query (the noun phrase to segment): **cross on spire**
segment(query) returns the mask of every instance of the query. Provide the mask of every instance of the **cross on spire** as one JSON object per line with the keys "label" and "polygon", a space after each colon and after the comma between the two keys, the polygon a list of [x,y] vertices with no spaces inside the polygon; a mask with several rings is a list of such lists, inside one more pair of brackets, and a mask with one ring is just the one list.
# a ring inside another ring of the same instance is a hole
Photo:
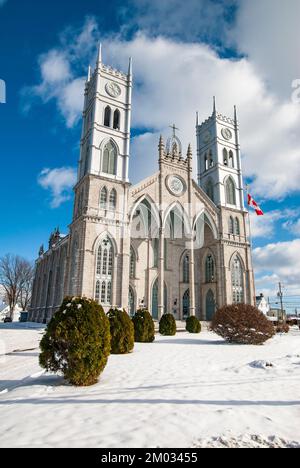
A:
{"label": "cross on spire", "polygon": [[180,129],[176,127],[174,123],[172,126],[169,127],[173,130],[173,137],[177,136],[176,135],[176,130],[180,131],[178,130]]}

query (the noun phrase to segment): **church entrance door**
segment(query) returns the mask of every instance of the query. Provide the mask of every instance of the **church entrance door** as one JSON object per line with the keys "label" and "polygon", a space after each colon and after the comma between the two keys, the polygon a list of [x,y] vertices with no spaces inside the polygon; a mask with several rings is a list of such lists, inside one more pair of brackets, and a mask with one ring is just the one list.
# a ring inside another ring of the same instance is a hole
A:
{"label": "church entrance door", "polygon": [[189,289],[187,289],[184,294],[183,297],[182,302],[183,318],[187,318],[189,316],[190,300],[190,293]]}
{"label": "church entrance door", "polygon": [[211,321],[215,313],[215,304],[214,295],[212,291],[213,290],[209,290],[206,297],[206,319],[207,321]]}

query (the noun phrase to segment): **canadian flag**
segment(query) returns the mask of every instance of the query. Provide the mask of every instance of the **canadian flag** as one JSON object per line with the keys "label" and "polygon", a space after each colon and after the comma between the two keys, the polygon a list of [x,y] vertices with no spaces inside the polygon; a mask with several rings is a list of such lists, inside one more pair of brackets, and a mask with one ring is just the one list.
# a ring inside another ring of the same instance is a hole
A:
{"label": "canadian flag", "polygon": [[249,193],[248,195],[248,205],[252,207],[255,211],[258,217],[259,216],[263,216],[264,214],[264,213],[256,202]]}

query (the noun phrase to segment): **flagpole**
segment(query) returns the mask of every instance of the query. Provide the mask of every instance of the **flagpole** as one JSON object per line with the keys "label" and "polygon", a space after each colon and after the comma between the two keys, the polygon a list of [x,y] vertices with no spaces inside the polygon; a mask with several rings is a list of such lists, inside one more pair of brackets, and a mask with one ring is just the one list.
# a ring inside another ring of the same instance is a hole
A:
{"label": "flagpole", "polygon": [[247,184],[246,183],[247,202],[248,210],[247,208],[248,213],[248,217],[249,233],[250,254],[251,259],[252,271],[252,278],[254,289],[254,297],[253,295],[254,307],[256,304],[256,296],[255,279],[253,267],[252,253],[253,247],[252,237],[251,226],[250,212],[249,199],[248,194],[249,196],[249,185]]}

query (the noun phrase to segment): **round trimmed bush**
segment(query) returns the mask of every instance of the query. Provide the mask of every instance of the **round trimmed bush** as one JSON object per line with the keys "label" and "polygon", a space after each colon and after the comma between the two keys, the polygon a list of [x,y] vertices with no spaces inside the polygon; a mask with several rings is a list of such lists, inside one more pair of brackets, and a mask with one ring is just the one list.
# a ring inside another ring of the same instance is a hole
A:
{"label": "round trimmed bush", "polygon": [[132,321],[129,316],[125,310],[115,308],[110,310],[107,314],[110,323],[111,343],[111,354],[125,354],[129,353],[133,350],[134,346],[134,327]]}
{"label": "round trimmed bush", "polygon": [[165,313],[167,314],[163,314],[160,320],[159,325],[159,332],[161,335],[168,336],[174,336],[176,333],[176,322],[174,316],[171,314]]}
{"label": "round trimmed bush", "polygon": [[285,334],[289,333],[290,328],[288,324],[287,323],[283,324],[285,323],[280,323],[276,325],[275,328],[276,333],[287,333]]}
{"label": "round trimmed bush", "polygon": [[250,305],[242,304],[238,304],[236,305],[229,305],[218,309],[212,320],[211,329],[216,333],[227,341],[232,343],[260,345],[275,335],[274,325],[268,320],[264,314],[260,312],[257,308]]}
{"label": "round trimmed bush", "polygon": [[64,378],[72,384],[78,386],[88,386],[96,383],[99,376],[105,367],[110,353],[110,330],[109,321],[100,305],[94,301],[82,298],[74,298],[66,297],[59,310],[53,317],[49,323],[45,334],[42,339],[40,344],[41,352],[39,359],[40,365],[48,371],[63,373]]}
{"label": "round trimmed bush", "polygon": [[145,309],[141,309],[136,312],[132,320],[134,327],[134,334],[135,342],[150,343],[154,342],[155,336],[155,329],[154,322],[150,313]]}
{"label": "round trimmed bush", "polygon": [[186,330],[190,333],[195,334],[199,334],[201,331],[201,325],[199,320],[194,316],[189,316],[186,321]]}

